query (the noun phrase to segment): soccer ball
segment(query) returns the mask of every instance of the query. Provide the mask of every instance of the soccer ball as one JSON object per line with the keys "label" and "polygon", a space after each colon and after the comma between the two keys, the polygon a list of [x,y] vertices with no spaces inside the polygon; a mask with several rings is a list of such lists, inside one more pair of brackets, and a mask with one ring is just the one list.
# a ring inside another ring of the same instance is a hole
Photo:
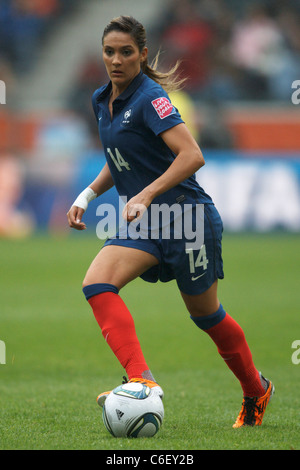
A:
{"label": "soccer ball", "polygon": [[116,388],[109,394],[104,403],[102,416],[104,424],[108,431],[115,437],[151,437],[155,435],[161,427],[164,416],[164,409],[161,397],[158,395],[157,390],[140,383],[127,383],[121,385]]}

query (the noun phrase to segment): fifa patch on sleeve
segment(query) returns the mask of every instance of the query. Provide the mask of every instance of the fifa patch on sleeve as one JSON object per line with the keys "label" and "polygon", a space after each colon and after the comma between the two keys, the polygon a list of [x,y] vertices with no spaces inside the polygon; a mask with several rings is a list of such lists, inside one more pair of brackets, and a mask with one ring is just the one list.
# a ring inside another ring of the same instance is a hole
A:
{"label": "fifa patch on sleeve", "polygon": [[166,97],[161,97],[151,101],[151,103],[156,111],[161,120],[162,119],[163,119],[170,115],[175,113],[176,111],[175,107],[172,104]]}

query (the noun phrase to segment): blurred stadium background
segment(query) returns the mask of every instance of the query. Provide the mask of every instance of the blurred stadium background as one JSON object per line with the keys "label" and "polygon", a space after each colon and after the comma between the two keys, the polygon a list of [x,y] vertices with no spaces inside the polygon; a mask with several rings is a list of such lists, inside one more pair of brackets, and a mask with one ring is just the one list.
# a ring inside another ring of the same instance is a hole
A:
{"label": "blurred stadium background", "polygon": [[[91,96],[94,90],[107,81],[101,58],[101,39],[103,28],[115,15],[132,14],[146,26],[151,59],[161,49],[161,68],[167,68],[178,59],[182,59],[182,75],[188,78],[185,91],[172,97],[203,150],[207,163],[198,175],[200,183],[212,196],[223,217],[225,229],[230,232],[249,231],[266,232],[276,230],[300,232],[300,106],[295,81],[300,79],[300,0],[263,0],[259,2],[243,0],[0,0],[0,77],[2,88],[0,111],[0,237],[25,237],[41,231],[69,233],[65,214],[77,194],[88,185],[105,163],[91,104]],[[89,210],[85,217],[90,226],[97,223],[95,210]],[[101,201],[116,200],[116,193],[112,189]]]}

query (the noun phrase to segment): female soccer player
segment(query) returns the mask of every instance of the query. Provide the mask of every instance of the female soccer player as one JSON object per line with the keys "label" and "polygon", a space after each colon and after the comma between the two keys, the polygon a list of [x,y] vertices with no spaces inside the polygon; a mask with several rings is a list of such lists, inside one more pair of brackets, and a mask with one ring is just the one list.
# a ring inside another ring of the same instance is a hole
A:
{"label": "female soccer player", "polygon": [[[123,213],[126,224],[113,238],[108,239],[88,269],[83,284],[83,291],[91,307],[106,341],[126,371],[130,382],[142,382],[155,389],[162,398],[163,392],[149,369],[136,334],[133,318],[119,295],[120,288],[139,276],[150,282],[176,280],[179,290],[194,323],[209,335],[216,345],[221,356],[240,382],[244,397],[241,410],[233,427],[260,425],[267,405],[274,391],[274,385],[259,373],[255,366],[242,329],[220,304],[217,293],[218,279],[224,278],[221,252],[222,222],[212,200],[198,184],[193,174],[204,165],[203,155],[166,93],[181,88],[182,82],[176,76],[177,65],[168,73],[161,73],[156,70],[157,59],[154,66],[149,66],[147,59],[146,34],[143,25],[131,17],[122,16],[112,20],[104,30],[102,41],[103,49],[103,60],[110,80],[108,84],[96,90],[92,97],[92,101],[106,158],[106,164],[93,182],[78,196],[68,213],[69,226],[81,231],[86,228],[82,218],[89,202],[115,185],[119,195],[127,198]],[[156,208],[169,208],[169,212],[162,212],[162,221],[157,225]],[[138,221],[143,229],[139,237],[131,224]],[[190,244],[192,232],[199,236],[202,243]],[[102,392],[97,399],[101,407],[109,392]],[[187,230],[183,223],[187,220],[192,221],[196,230]]]}

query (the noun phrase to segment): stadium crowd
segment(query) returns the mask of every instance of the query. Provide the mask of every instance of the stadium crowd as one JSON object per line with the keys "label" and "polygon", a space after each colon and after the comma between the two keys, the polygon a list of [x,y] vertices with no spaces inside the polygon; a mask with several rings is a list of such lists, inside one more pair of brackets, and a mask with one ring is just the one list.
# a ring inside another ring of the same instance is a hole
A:
{"label": "stadium crowd", "polygon": [[182,60],[182,73],[188,75],[187,88],[192,94],[203,99],[213,97],[217,99],[243,100],[245,99],[270,100],[286,99],[290,94],[290,84],[299,75],[300,51],[300,0],[283,1],[279,0],[261,0],[257,1],[239,0],[172,0],[165,15],[152,33],[151,42],[156,38],[155,48],[161,47],[166,67],[178,60]]}
{"label": "stadium crowd", "polygon": [[[230,100],[285,100],[290,94],[290,84],[300,74],[300,0],[291,0],[287,3],[283,0],[171,0],[163,15],[157,18],[154,26],[148,30],[150,49],[150,56],[154,57],[157,50],[161,50],[161,67],[167,68],[177,60],[181,60],[181,74],[187,76],[186,89],[192,96],[201,99]],[[50,35],[55,33],[55,27],[60,20],[70,21],[70,14],[83,0],[1,0],[0,5],[0,78],[10,82],[31,71],[34,67],[40,51]],[[81,69],[74,84],[74,92],[81,91],[84,97],[102,81],[103,70],[97,57],[84,58]]]}
{"label": "stadium crowd", "polygon": [[[275,101],[289,99],[291,84],[300,74],[300,0],[292,0],[288,2],[281,0],[262,0],[258,1],[238,0],[171,0],[163,17],[157,19],[156,24],[148,31],[150,51],[150,57],[154,57],[158,49],[161,51],[160,67],[167,69],[177,61],[181,60],[181,74],[187,77],[186,89],[193,98],[204,100],[271,100]],[[84,61],[76,86],[84,94],[96,88],[101,81],[103,73],[98,56]]]}
{"label": "stadium crowd", "polygon": [[35,64],[37,59],[41,44],[46,40],[47,36],[53,32],[56,24],[68,11],[68,14],[73,11],[76,6],[77,2],[69,0],[1,0],[0,5],[0,63],[3,69],[9,70],[11,74],[21,75],[31,71]]}
{"label": "stadium crowd", "polygon": [[[283,0],[170,0],[163,17],[157,18],[155,25],[148,29],[149,49],[149,57],[153,59],[159,49],[161,53],[159,65],[161,69],[169,69],[177,60],[181,61],[180,74],[187,78],[184,89],[192,99],[207,102],[211,105],[228,101],[283,101],[290,100],[292,82],[300,75],[300,0],[292,0],[287,3]],[[77,76],[68,103],[73,110],[83,115],[90,125],[91,133],[96,131],[90,105],[90,97],[95,89],[106,80],[105,70],[99,59],[99,55],[91,56],[83,60],[82,67]]]}

